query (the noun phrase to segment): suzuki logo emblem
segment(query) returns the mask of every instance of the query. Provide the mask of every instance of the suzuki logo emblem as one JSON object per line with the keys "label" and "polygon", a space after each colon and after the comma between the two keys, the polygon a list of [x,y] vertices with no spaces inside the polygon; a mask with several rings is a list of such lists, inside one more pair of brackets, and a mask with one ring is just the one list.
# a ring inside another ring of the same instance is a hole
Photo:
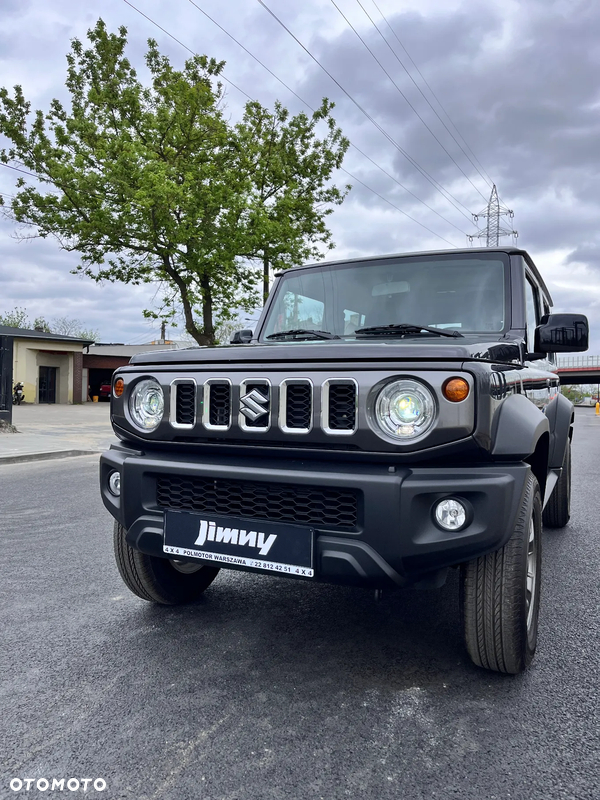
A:
{"label": "suzuki logo emblem", "polygon": [[253,389],[245,395],[240,398],[240,412],[248,419],[253,422],[262,415],[268,413],[268,408],[269,398],[264,395],[257,389]]}

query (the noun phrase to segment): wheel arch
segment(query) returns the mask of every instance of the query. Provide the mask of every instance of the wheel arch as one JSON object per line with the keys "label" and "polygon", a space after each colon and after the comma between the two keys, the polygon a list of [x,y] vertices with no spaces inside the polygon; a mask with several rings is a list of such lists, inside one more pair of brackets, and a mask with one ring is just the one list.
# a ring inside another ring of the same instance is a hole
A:
{"label": "wheel arch", "polygon": [[[514,394],[507,398],[496,412],[493,428],[491,454],[494,459],[527,461],[537,453],[538,460],[545,450],[547,457],[550,444],[550,427],[548,417],[526,397],[520,394]],[[546,471],[548,468],[548,460],[546,460]]]}
{"label": "wheel arch", "polygon": [[566,448],[573,435],[574,406],[565,396],[559,393],[548,405],[545,412],[548,419],[550,436],[548,469],[561,469],[563,462]]}
{"label": "wheel arch", "polygon": [[543,499],[545,495],[546,485],[549,466],[549,453],[551,438],[549,432],[544,432],[537,441],[534,451],[529,457],[525,459],[526,463],[530,464],[532,472],[536,478],[540,488],[541,498]]}

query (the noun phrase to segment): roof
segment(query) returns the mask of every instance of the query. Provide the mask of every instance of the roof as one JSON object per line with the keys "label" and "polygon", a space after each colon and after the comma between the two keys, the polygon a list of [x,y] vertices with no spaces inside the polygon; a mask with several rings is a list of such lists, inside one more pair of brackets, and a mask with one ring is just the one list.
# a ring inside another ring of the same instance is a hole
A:
{"label": "roof", "polygon": [[129,345],[114,343],[110,343],[104,344],[100,343],[96,343],[90,346],[88,350],[88,355],[102,357],[130,357],[142,353],[167,350],[186,349],[192,346],[198,346],[189,342],[172,342],[174,343]]}
{"label": "roof", "polygon": [[423,251],[352,257],[331,261],[315,262],[307,264],[294,266],[284,272],[276,273],[276,277],[298,270],[353,263],[358,263],[378,261],[385,259],[411,257],[437,256],[471,254],[487,254],[496,252],[523,256],[552,305],[552,299],[549,291],[540,273],[528,252],[519,247],[507,245],[508,246],[474,248],[470,247],[441,250]]}
{"label": "roof", "polygon": [[79,343],[83,345],[91,344],[92,340],[40,331],[0,325],[0,336],[9,336],[15,338],[20,338],[39,339],[47,341],[52,341],[70,343]]}

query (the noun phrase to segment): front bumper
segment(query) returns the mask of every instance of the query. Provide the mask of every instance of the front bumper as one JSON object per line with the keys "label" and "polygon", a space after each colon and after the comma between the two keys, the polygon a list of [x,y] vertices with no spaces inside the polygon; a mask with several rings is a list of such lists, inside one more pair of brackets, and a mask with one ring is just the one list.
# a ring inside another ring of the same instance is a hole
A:
{"label": "front bumper", "polygon": [[[475,558],[502,547],[513,531],[530,467],[522,462],[465,466],[408,467],[374,463],[364,464],[302,460],[255,459],[207,456],[196,462],[181,454],[135,450],[124,445],[114,445],[101,457],[100,468],[101,495],[106,507],[127,531],[127,540],[131,547],[148,554],[163,557],[164,499],[161,506],[157,497],[158,481],[166,479],[209,479],[216,487],[220,481],[288,486],[292,488],[319,487],[325,490],[350,491],[356,496],[356,516],[354,522],[344,521],[344,525],[311,523],[315,531],[314,552],[315,579],[320,581],[383,588],[436,578],[448,567]],[[434,522],[432,508],[437,501],[450,495],[464,499],[473,511],[470,522],[462,531],[450,532],[440,530]],[[121,473],[121,495],[116,497],[108,490],[108,476],[114,469]],[[258,523],[261,518],[236,515],[241,524]],[[226,511],[213,508],[210,513],[231,516]]]}

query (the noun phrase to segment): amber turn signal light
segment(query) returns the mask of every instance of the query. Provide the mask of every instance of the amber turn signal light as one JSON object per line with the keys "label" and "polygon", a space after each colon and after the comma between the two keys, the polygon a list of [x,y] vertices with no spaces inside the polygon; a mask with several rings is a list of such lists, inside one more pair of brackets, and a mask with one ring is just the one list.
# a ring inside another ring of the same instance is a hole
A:
{"label": "amber turn signal light", "polygon": [[442,394],[449,402],[460,402],[464,400],[468,397],[470,390],[469,382],[462,378],[449,378],[444,384],[442,388]]}
{"label": "amber turn signal light", "polygon": [[120,397],[123,393],[124,389],[124,382],[122,378],[118,378],[115,382],[114,385],[113,390],[116,397]]}

